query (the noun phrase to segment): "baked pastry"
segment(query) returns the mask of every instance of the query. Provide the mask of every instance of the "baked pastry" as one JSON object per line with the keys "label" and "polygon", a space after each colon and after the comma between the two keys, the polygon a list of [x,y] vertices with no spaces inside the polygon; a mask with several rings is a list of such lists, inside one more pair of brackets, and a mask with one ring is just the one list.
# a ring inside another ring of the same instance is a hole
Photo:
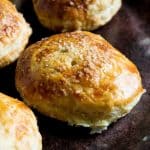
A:
{"label": "baked pastry", "polygon": [[41,24],[48,28],[48,29],[56,31],[60,31],[65,32],[65,31],[82,30],[92,30],[96,29],[100,26],[104,25],[109,21],[110,21],[120,8],[121,6],[121,0],[33,0],[33,3],[35,11]]}
{"label": "baked pastry", "polygon": [[1,68],[9,64],[17,59],[22,51],[23,51],[27,43],[32,31],[29,25],[30,24],[27,24],[22,15],[18,12],[17,11],[15,7],[10,1],[6,0],[0,0],[0,68]]}
{"label": "baked pastry", "polygon": [[0,149],[3,150],[41,150],[42,148],[41,136],[38,130],[36,118],[35,117],[31,110],[22,102],[10,97],[0,93]]}
{"label": "baked pastry", "polygon": [[78,125],[92,128],[92,132],[100,132],[108,127],[113,122],[127,114],[136,105],[144,91],[142,87],[140,75],[135,65],[122,54],[114,48],[105,40],[100,36],[89,32],[79,31],[74,32],[58,34],[42,40],[32,45],[23,52],[17,64],[16,73],[16,85],[17,89],[27,104],[34,107],[42,113],[53,118],[67,122],[72,125]]}

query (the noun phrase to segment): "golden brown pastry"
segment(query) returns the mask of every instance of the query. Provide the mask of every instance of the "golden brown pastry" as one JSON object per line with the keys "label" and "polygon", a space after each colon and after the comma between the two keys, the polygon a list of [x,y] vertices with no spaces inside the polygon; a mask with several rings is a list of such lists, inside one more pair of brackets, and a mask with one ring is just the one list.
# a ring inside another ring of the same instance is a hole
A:
{"label": "golden brown pastry", "polygon": [[140,75],[135,65],[122,54],[114,48],[105,40],[100,36],[92,33],[80,31],[75,31],[77,32],[66,33],[55,35],[38,42],[32,45],[23,52],[17,64],[16,75],[16,87],[23,98],[27,103],[46,115],[59,120],[65,121],[72,125],[78,125],[92,128],[92,132],[99,132],[107,128],[109,124],[129,113],[139,100],[144,91],[142,87]]}
{"label": "golden brown pastry", "polygon": [[83,30],[92,30],[96,29],[100,26],[104,25],[105,24],[112,19],[112,18],[117,12],[121,6],[121,0],[33,0],[33,3],[35,11],[41,24],[50,29],[50,30],[59,31],[66,32],[64,31]]}
{"label": "golden brown pastry", "polygon": [[40,150],[42,149],[42,145],[41,136],[38,130],[37,123],[36,119],[32,111],[22,102],[10,97],[0,93],[0,150]]}
{"label": "golden brown pastry", "polygon": [[28,41],[29,37],[31,34],[31,27],[30,29],[29,24],[26,23],[22,15],[18,12],[17,11],[15,7],[10,1],[6,0],[0,0],[0,68],[1,68],[9,64],[17,59],[22,51],[23,51]]}

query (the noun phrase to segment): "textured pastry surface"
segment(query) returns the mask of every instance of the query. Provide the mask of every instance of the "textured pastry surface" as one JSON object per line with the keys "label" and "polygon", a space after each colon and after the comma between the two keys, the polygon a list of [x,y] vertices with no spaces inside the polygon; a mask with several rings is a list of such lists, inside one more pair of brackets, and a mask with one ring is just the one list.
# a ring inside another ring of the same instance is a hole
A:
{"label": "textured pastry surface", "polygon": [[31,30],[30,26],[26,22],[21,14],[17,11],[15,7],[10,1],[6,0],[0,0],[0,68],[1,68],[9,64],[17,59],[22,51],[23,51],[27,43],[32,31]]}
{"label": "textured pastry surface", "polygon": [[3,150],[41,150],[42,148],[42,143],[41,136],[38,130],[37,123],[36,119],[33,113],[24,103],[20,101],[0,93],[0,149]]}
{"label": "textured pastry surface", "polygon": [[141,77],[135,65],[122,54],[114,48],[105,40],[100,36],[89,32],[79,31],[74,32],[58,34],[42,40],[32,45],[24,51],[19,59],[16,70],[16,86],[22,97],[27,103],[46,115],[63,121],[66,121],[70,124],[85,126],[90,127],[94,130],[97,129],[105,129],[110,123],[115,121],[119,118],[130,112],[131,109],[136,105],[144,91],[141,82]]}
{"label": "textured pastry surface", "polygon": [[121,0],[33,0],[34,8],[37,15],[40,21],[43,25],[51,30],[66,32],[64,31],[83,30],[92,30],[96,29],[100,26],[104,25],[105,24],[112,19],[112,18],[117,12],[121,6]]}

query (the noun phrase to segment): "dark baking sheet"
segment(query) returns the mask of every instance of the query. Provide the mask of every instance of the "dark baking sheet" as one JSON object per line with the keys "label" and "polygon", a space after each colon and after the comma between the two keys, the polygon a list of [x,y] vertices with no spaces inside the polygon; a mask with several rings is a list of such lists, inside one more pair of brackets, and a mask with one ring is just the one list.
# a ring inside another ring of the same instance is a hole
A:
{"label": "dark baking sheet", "polygon": [[[118,14],[114,17],[112,21],[105,26],[93,32],[102,35],[111,43],[135,63],[140,70],[143,81],[143,86],[147,89],[147,93],[143,95],[141,100],[131,112],[131,113],[126,116],[110,126],[108,130],[103,132],[102,134],[93,135],[89,135],[89,129],[83,128],[77,128],[71,127],[66,124],[43,116],[35,111],[34,111],[37,116],[40,130],[43,138],[43,150],[110,150],[150,150],[150,0],[124,0],[123,5],[121,9]],[[31,25],[33,28],[33,34],[30,41],[30,44],[44,37],[54,34],[45,29],[39,24],[33,11],[32,4],[31,0],[17,0],[20,2],[20,6],[18,8],[24,15],[26,19]],[[15,84],[14,79],[15,72],[16,62],[11,65],[0,70],[0,91],[14,97],[20,98],[15,88]]]}

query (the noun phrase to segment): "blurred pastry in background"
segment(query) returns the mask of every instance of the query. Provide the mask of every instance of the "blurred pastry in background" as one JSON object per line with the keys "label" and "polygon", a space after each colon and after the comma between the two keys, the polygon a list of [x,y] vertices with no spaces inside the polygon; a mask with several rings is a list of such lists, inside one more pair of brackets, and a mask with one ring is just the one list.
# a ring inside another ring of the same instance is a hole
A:
{"label": "blurred pastry in background", "polygon": [[13,4],[8,0],[0,0],[0,68],[1,68],[13,62],[18,58],[20,54],[24,49],[26,45],[27,44],[32,31],[29,25],[25,20],[22,15],[18,12]]}
{"label": "blurred pastry in background", "polygon": [[0,93],[0,150],[42,150],[42,139],[37,126],[37,121],[32,111],[22,102],[6,95],[2,93]]}
{"label": "blurred pastry in background", "polygon": [[113,122],[129,113],[133,107],[137,104],[145,90],[143,89],[139,72],[135,65],[121,53],[114,48],[105,40],[100,36],[89,32],[81,31],[58,34],[42,40],[28,47],[19,58],[16,70],[16,87],[25,102],[47,116],[63,121],[65,121],[72,125],[76,125],[80,126],[89,127],[92,129],[92,133],[99,132],[106,129]]}
{"label": "blurred pastry in background", "polygon": [[33,0],[33,2],[34,8],[38,18],[42,25],[51,30],[61,32],[77,30],[94,30],[101,26],[105,25],[107,22],[111,20],[113,16],[117,13],[121,6],[121,0],[70,0]]}

